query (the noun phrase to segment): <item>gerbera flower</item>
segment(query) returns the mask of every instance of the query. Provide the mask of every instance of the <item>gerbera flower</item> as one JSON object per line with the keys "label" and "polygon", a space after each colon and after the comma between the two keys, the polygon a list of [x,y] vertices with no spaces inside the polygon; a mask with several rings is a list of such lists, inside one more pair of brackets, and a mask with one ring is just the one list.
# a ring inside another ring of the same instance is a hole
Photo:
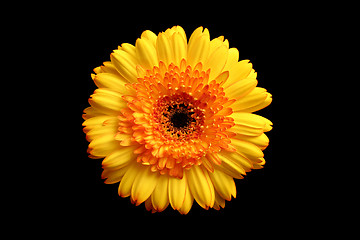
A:
{"label": "gerbera flower", "polygon": [[239,51],[235,48],[229,48],[229,42],[223,36],[210,40],[209,30],[199,26],[188,39],[182,27],[176,26],[157,35],[148,30],[143,32],[134,45],[124,43],[111,53],[109,62],[104,62],[103,66],[95,68],[91,76],[98,88],[89,99],[90,107],[84,110],[84,131],[89,142],[88,154],[92,158],[105,158],[102,163],[104,169],[102,176],[107,184],[120,182],[118,192],[121,197],[131,197],[131,201],[137,205],[145,202],[146,209],[155,212],[162,212],[170,204],[172,208],[183,214],[189,213],[194,199],[201,207],[218,209],[225,206],[225,200],[230,201],[232,197],[236,197],[236,188],[233,178],[240,179],[252,169],[261,169],[265,162],[262,150],[268,146],[269,140],[264,133],[272,129],[272,123],[265,118],[252,113],[269,105],[272,100],[271,95],[263,88],[257,87],[257,75],[248,59],[239,61]]}

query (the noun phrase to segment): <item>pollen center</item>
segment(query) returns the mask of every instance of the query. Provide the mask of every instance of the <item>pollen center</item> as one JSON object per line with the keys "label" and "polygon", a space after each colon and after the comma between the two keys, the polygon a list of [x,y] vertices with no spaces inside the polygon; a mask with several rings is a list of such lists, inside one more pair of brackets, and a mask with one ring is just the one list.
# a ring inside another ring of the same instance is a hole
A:
{"label": "pollen center", "polygon": [[193,97],[192,97],[186,93],[182,93],[180,94],[175,94],[171,96],[166,96],[157,100],[154,111],[153,116],[156,123],[156,127],[159,132],[161,132],[163,137],[168,140],[184,140],[197,138],[201,135],[202,131],[202,127],[204,122],[204,116],[203,109],[199,106],[199,102],[196,102]]}
{"label": "pollen center", "polygon": [[174,113],[170,120],[174,128],[179,129],[181,129],[188,126],[190,122],[192,122],[194,119],[191,117],[190,117],[188,112],[185,112],[179,111]]}

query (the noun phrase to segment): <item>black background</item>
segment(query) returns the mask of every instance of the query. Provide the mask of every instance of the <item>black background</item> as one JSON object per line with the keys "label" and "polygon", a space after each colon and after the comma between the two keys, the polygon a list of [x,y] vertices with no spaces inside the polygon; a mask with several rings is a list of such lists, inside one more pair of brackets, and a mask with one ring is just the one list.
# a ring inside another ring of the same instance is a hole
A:
{"label": "black background", "polygon": [[147,216],[181,216],[178,212],[173,210],[170,205],[164,212],[152,214],[146,210],[143,203],[137,207],[130,203],[130,198],[122,198],[117,195],[118,184],[105,185],[101,177],[101,159],[95,160],[88,158],[86,151],[88,143],[85,138],[81,125],[83,121],[81,117],[83,109],[89,106],[87,101],[89,97],[96,88],[90,76],[94,68],[101,65],[105,61],[109,61],[111,51],[123,43],[134,43],[144,30],[150,30],[157,34],[175,25],[181,25],[189,36],[197,27],[202,26],[209,29],[211,39],[222,35],[229,40],[230,47],[236,47],[240,53],[239,59],[249,59],[258,73],[258,86],[266,88],[273,96],[272,105],[256,113],[272,120],[274,129],[267,134],[270,140],[270,146],[264,151],[266,163],[265,168],[258,170],[254,170],[246,175],[244,179],[235,181],[237,189],[237,197],[230,202],[226,201],[225,208],[219,211],[212,209],[207,211],[203,209],[194,201],[193,207],[187,216],[234,216],[262,221],[271,221],[271,215],[285,218],[300,211],[301,207],[298,203],[299,198],[305,198],[300,193],[301,185],[298,179],[298,172],[295,159],[302,152],[292,153],[297,132],[293,130],[295,117],[292,110],[297,98],[293,96],[295,87],[293,84],[294,80],[289,77],[297,61],[293,56],[297,50],[294,44],[297,35],[292,31],[288,31],[287,26],[275,22],[249,23],[244,25],[240,20],[239,24],[203,23],[129,23],[108,25],[104,23],[93,24],[81,23],[78,27],[79,31],[74,40],[77,49],[72,55],[77,75],[76,79],[72,79],[78,87],[76,93],[78,101],[78,108],[76,112],[78,123],[79,154],[73,165],[77,175],[72,182],[76,192],[73,198],[78,199],[74,203],[76,208],[82,209],[89,216],[100,214],[105,218],[109,216],[130,216],[134,217]]}

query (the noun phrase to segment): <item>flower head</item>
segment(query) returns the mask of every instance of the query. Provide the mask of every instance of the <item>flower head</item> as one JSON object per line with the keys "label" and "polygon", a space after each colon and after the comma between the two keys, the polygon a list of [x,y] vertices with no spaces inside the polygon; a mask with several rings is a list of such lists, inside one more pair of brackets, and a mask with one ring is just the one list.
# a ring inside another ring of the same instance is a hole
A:
{"label": "flower head", "polygon": [[102,176],[108,184],[119,182],[119,195],[123,197],[131,196],[131,200],[137,205],[145,202],[146,209],[161,212],[169,205],[183,214],[189,213],[194,199],[201,207],[218,209],[225,206],[225,200],[230,201],[232,196],[236,198],[236,188],[233,178],[239,179],[252,169],[261,169],[265,162],[262,150],[268,146],[269,140],[264,133],[272,129],[272,123],[265,118],[251,113],[270,105],[272,100],[271,95],[264,89],[257,86],[257,74],[248,60],[238,61],[239,53],[236,48],[229,48],[229,42],[221,36],[210,41],[209,31],[200,27],[195,30],[188,41],[184,31],[179,25],[156,35],[148,30],[143,33],[134,46],[125,42],[110,55],[111,62],[104,62],[103,66],[95,68],[92,77],[98,88],[89,100],[91,107],[84,109],[84,131],[90,144],[88,150],[90,158],[105,158],[102,163],[104,170]]}

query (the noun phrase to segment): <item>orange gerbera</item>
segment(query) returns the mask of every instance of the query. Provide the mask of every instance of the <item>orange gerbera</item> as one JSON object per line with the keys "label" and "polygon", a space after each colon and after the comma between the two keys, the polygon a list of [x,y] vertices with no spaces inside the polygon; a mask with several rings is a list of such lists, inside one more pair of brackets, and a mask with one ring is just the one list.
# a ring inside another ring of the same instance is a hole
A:
{"label": "orange gerbera", "polygon": [[123,197],[131,196],[132,202],[138,205],[145,201],[146,209],[161,212],[169,205],[183,214],[188,213],[195,199],[201,207],[218,209],[225,206],[225,200],[230,201],[232,196],[236,198],[236,188],[233,178],[241,179],[249,170],[261,168],[265,162],[262,151],[268,146],[269,141],[264,132],[271,130],[272,123],[265,118],[251,113],[267,106],[271,103],[271,95],[265,89],[257,87],[257,74],[248,60],[238,61],[239,53],[236,48],[229,48],[229,42],[221,36],[210,41],[209,31],[200,27],[195,30],[188,41],[184,30],[178,25],[157,35],[147,29],[136,42],[135,46],[125,43],[111,54],[111,62],[104,62],[103,66],[95,68],[92,77],[98,88],[89,100],[91,107],[84,109],[84,131],[90,144],[88,151],[91,158],[104,158],[103,163],[105,183],[119,183],[119,195]]}

